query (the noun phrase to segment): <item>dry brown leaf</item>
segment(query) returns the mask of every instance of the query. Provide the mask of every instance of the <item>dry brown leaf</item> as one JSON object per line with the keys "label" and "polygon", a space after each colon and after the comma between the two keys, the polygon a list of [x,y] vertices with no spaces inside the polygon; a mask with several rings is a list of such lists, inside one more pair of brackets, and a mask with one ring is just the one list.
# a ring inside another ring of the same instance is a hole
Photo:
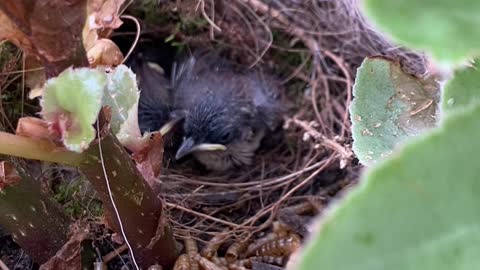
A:
{"label": "dry brown leaf", "polygon": [[157,132],[152,134],[152,138],[148,142],[148,143],[142,150],[138,152],[133,154],[133,159],[136,161],[138,169],[152,189],[157,190],[159,185],[158,178],[160,174],[162,165],[163,155],[164,152],[162,135]]}
{"label": "dry brown leaf", "polygon": [[57,132],[49,127],[48,123],[44,120],[39,118],[31,117],[24,117],[19,119],[16,131],[16,135],[37,139],[43,139],[57,142],[60,146],[61,139],[61,135]]}
{"label": "dry brown leaf", "polygon": [[42,64],[38,59],[38,58],[33,55],[26,55],[25,60],[25,83],[26,87],[30,89],[29,96],[30,99],[35,99],[33,98],[40,97],[43,93],[43,89],[46,79],[45,71]]}
{"label": "dry brown leaf", "polygon": [[81,244],[83,240],[87,239],[88,233],[84,231],[79,231],[72,236],[55,255],[51,258],[45,263],[40,266],[40,270],[58,270],[71,269],[73,270],[78,269],[82,269],[81,258]]}
{"label": "dry brown leaf", "polygon": [[125,241],[122,235],[117,233],[113,233],[111,236],[111,238],[112,242],[113,242],[120,245],[125,244]]}
{"label": "dry brown leaf", "polygon": [[19,29],[5,13],[1,11],[1,5],[0,7],[0,23],[1,27],[0,36],[0,40],[7,39],[9,40],[26,51],[34,51],[32,42],[29,40],[28,36]]}
{"label": "dry brown leaf", "polygon": [[86,20],[86,0],[27,0],[23,1],[11,0],[0,1],[0,39],[7,39],[11,41],[19,47],[26,53],[38,57],[45,67],[47,77],[52,77],[57,75],[66,68],[71,65],[80,66],[87,66],[87,61],[85,51],[80,41],[83,27]]}
{"label": "dry brown leaf", "polygon": [[119,17],[119,12],[121,7],[125,0],[105,0],[101,1],[95,0],[97,1],[91,1],[91,6],[93,13],[92,12],[93,17],[89,17],[89,28],[93,30],[94,29],[115,29],[121,26],[122,22]]}
{"label": "dry brown leaf", "polygon": [[100,65],[111,67],[117,66],[122,63],[123,59],[123,54],[115,43],[109,39],[102,38],[104,39],[99,39],[95,41],[93,46],[88,50],[87,55],[90,66],[93,67]]}
{"label": "dry brown leaf", "polygon": [[83,44],[85,48],[86,51],[90,50],[94,45],[95,43],[99,38],[99,37],[96,30],[91,30],[88,28],[88,24],[86,25],[85,25],[82,36],[83,38]]}
{"label": "dry brown leaf", "polygon": [[0,164],[0,190],[2,190],[8,187],[16,184],[20,182],[21,181],[21,177],[20,176],[14,167],[9,162],[5,161],[1,161]]}
{"label": "dry brown leaf", "polygon": [[108,37],[114,29],[116,29],[121,26],[122,22],[119,17],[120,16],[119,12],[121,7],[125,0],[89,0],[88,5],[87,14],[88,12],[88,19],[87,23],[84,27],[82,36],[83,38],[83,44],[87,51],[88,51],[94,46],[96,41],[99,39]]}
{"label": "dry brown leaf", "polygon": [[42,96],[44,92],[44,88],[42,87],[38,88],[31,89],[28,95],[29,100],[30,99],[34,99],[38,97],[41,97]]}

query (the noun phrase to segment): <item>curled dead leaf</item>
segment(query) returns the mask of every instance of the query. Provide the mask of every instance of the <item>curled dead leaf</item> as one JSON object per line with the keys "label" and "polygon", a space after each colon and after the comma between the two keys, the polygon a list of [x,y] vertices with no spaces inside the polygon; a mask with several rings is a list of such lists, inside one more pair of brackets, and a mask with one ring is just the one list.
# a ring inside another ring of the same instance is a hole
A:
{"label": "curled dead leaf", "polygon": [[119,12],[121,7],[125,0],[105,0],[101,1],[95,0],[97,1],[91,1],[92,3],[91,7],[93,12],[89,18],[89,28],[93,30],[94,29],[115,29],[121,26],[122,22],[119,17]]}
{"label": "curled dead leaf", "polygon": [[21,31],[5,13],[0,9],[0,23],[1,27],[0,36],[0,40],[7,39],[14,43],[17,46],[22,48],[26,51],[34,51],[32,42],[25,33]]}
{"label": "curled dead leaf", "polygon": [[157,133],[153,133],[151,138],[143,148],[140,152],[133,153],[133,159],[136,161],[138,169],[145,179],[154,190],[158,189],[158,177],[160,174],[162,165],[164,149],[163,146],[163,139],[161,133],[155,132]]}
{"label": "curled dead leaf", "polygon": [[26,87],[30,89],[29,96],[30,99],[35,99],[33,98],[40,97],[43,93],[43,89],[46,79],[45,71],[41,62],[33,55],[27,55],[25,58],[25,83]]}
{"label": "curled dead leaf", "polygon": [[61,134],[56,130],[49,128],[49,124],[44,120],[39,118],[31,117],[24,117],[19,119],[16,131],[16,135],[37,139],[43,139],[60,143],[61,139]]}
{"label": "curled dead leaf", "polygon": [[83,33],[82,34],[84,47],[88,51],[94,46],[95,42],[99,39],[108,37],[114,29],[116,29],[121,26],[122,22],[119,17],[120,16],[119,12],[121,7],[125,0],[89,0],[88,5],[87,11],[88,17],[87,22],[83,29]]}
{"label": "curled dead leaf", "polygon": [[57,253],[57,254],[48,260],[47,262],[40,266],[40,270],[52,270],[75,269],[79,269],[79,266],[81,266],[81,244],[83,240],[87,239],[88,233],[84,231],[79,231],[72,236]]}
{"label": "curled dead leaf", "polygon": [[88,50],[87,55],[88,60],[91,67],[95,67],[100,65],[112,67],[116,66],[122,63],[123,59],[123,54],[115,43],[109,39],[102,38],[104,39],[99,39],[95,41],[92,47]]}
{"label": "curled dead leaf", "polygon": [[36,99],[34,98],[41,97],[43,95],[44,89],[43,87],[39,87],[41,88],[37,88],[31,89],[28,95],[28,98],[31,99]]}
{"label": "curled dead leaf", "polygon": [[66,68],[71,65],[80,66],[87,66],[87,61],[83,47],[81,42],[79,42],[82,32],[82,28],[85,23],[86,0],[53,1],[47,0],[38,0],[36,1],[0,1],[0,39],[8,39],[28,54],[34,55],[39,58],[44,66],[47,77],[52,77],[57,75]]}
{"label": "curled dead leaf", "polygon": [[11,186],[15,185],[21,181],[21,177],[20,176],[13,165],[10,163],[6,161],[1,161],[0,164],[0,190],[2,190],[10,186]]}

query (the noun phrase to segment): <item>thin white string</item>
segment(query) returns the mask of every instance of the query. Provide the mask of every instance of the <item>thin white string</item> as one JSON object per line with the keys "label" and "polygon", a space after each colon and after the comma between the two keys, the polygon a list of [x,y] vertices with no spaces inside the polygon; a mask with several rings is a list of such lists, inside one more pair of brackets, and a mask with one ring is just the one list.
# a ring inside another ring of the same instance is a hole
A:
{"label": "thin white string", "polygon": [[134,255],[133,250],[129,242],[125,233],[120,215],[113,198],[113,196],[109,182],[109,179],[105,166],[101,144],[100,131],[99,121],[97,121],[98,144],[100,158],[103,171],[107,188],[109,194],[110,200],[114,209],[117,219],[119,223],[121,232],[124,239],[129,249],[133,263],[136,269],[136,270],[140,270],[140,269],[137,263]]}

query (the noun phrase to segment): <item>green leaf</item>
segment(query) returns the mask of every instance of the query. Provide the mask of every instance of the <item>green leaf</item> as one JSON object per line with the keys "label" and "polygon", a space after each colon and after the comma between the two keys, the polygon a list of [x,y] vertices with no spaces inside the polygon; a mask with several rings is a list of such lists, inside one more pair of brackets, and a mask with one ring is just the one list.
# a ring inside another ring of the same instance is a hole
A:
{"label": "green leaf", "polygon": [[456,1],[450,0],[365,0],[364,6],[367,14],[381,30],[390,33],[395,40],[404,44],[418,49],[422,49],[426,50],[443,65],[448,66],[459,64],[465,60],[480,54],[480,32],[478,14],[480,7],[480,1],[474,0],[460,0]]}
{"label": "green leaf", "polygon": [[109,106],[112,110],[111,128],[116,135],[120,130],[122,124],[127,121],[130,110],[138,104],[139,94],[135,75],[129,68],[124,65],[120,65],[114,69],[112,73],[108,74],[108,79],[107,90],[104,99],[104,105]]}
{"label": "green leaf", "polygon": [[67,149],[77,152],[81,152],[86,149],[95,137],[95,131],[92,125],[96,120],[101,107],[102,96],[106,85],[106,77],[103,71],[87,68],[69,68],[61,73],[58,77],[50,79],[46,82],[45,90],[42,101],[42,115],[45,120],[49,122],[53,129],[62,135],[63,142]]}
{"label": "green leaf", "polygon": [[472,103],[478,103],[480,100],[480,69],[479,71],[480,63],[476,63],[471,67],[465,68],[457,70],[454,75],[453,79],[447,82],[443,90],[442,107],[442,111],[447,113],[455,109],[462,108]]}
{"label": "green leaf", "polygon": [[448,115],[441,127],[407,145],[389,160],[370,170],[362,178],[358,187],[326,214],[316,233],[305,249],[297,269],[302,270],[333,269],[340,270],[440,270],[445,269],[466,270],[477,269],[480,264],[480,213],[478,206],[480,202],[480,188],[478,158],[480,151],[480,106],[457,111]]}
{"label": "green leaf", "polygon": [[139,92],[135,75],[129,68],[124,65],[119,65],[108,77],[108,83],[106,95],[104,97],[104,104],[112,108],[111,128],[114,133],[122,144],[123,145],[132,151],[136,152],[143,148],[149,137],[149,133],[142,137],[138,122],[138,110]]}
{"label": "green leaf", "polygon": [[357,78],[353,90],[354,99],[351,105],[350,110],[352,125],[353,149],[362,164],[368,165],[378,162],[391,154],[396,147],[408,138],[422,133],[425,129],[433,127],[436,121],[437,101],[435,96],[438,91],[436,83],[432,81],[422,80],[412,75],[405,73],[397,63],[381,58],[366,58],[357,72]]}

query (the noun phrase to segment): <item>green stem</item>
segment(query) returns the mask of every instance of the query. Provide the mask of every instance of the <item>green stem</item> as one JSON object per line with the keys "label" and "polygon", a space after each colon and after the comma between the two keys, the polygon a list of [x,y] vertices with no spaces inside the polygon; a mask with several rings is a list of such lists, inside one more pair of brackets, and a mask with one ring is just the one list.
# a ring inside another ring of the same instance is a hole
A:
{"label": "green stem", "polygon": [[77,166],[85,159],[85,155],[69,151],[61,147],[57,146],[50,141],[30,138],[16,135],[4,132],[0,132],[0,154],[19,157],[29,159],[39,160],[63,164],[70,166]]}

